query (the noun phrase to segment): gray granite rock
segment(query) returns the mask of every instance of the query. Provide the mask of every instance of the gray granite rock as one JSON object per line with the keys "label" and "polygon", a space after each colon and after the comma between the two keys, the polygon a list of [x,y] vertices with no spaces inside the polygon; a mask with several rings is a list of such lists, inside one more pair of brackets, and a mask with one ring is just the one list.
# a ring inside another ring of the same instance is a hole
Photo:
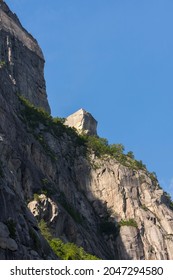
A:
{"label": "gray granite rock", "polygon": [[83,109],[81,109],[66,118],[65,125],[66,125],[70,127],[74,127],[79,133],[83,133],[89,135],[93,135],[91,136],[97,135],[97,122],[91,114]]}
{"label": "gray granite rock", "polygon": [[43,54],[36,40],[23,28],[16,15],[11,12],[5,2],[1,2],[0,7],[0,61],[4,64],[3,68],[4,68],[8,71],[8,75],[15,92],[22,95],[26,98],[30,100],[35,106],[44,108],[46,111],[50,112],[50,108],[47,99],[45,83],[43,72],[44,68],[44,59]]}
{"label": "gray granite rock", "polygon": [[[0,35],[1,61],[0,74],[0,259],[57,259],[46,241],[41,234],[38,223],[43,218],[51,231],[52,237],[60,238],[65,242],[73,242],[87,251],[103,259],[173,259],[173,212],[170,206],[170,200],[159,186],[157,181],[153,179],[147,170],[143,169],[124,166],[114,158],[107,155],[98,158],[94,153],[86,154],[86,150],[77,133],[59,123],[50,124],[50,119],[34,118],[34,112],[28,108],[27,112],[18,97],[18,92],[30,100],[35,106],[42,107],[49,112],[49,107],[46,96],[43,72],[44,59],[41,51],[35,39],[23,29],[17,17],[9,9],[1,0],[0,7]],[[73,126],[81,133],[86,133],[90,135],[97,135],[96,127],[97,123],[91,115],[83,110],[79,111],[67,119],[66,125]]]}

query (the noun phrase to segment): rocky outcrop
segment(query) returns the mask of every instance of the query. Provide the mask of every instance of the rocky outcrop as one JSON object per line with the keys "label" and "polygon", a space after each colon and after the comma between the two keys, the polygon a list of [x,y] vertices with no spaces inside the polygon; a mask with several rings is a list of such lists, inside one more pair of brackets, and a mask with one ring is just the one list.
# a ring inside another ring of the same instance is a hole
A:
{"label": "rocky outcrop", "polygon": [[[169,206],[169,202],[165,194],[156,181],[153,183],[148,172],[143,170],[132,170],[118,163],[116,160],[109,158],[104,159],[92,158],[92,162],[96,167],[91,169],[88,162],[82,157],[75,160],[73,172],[74,172],[76,179],[72,175],[66,179],[60,171],[59,176],[61,183],[58,188],[64,191],[68,203],[63,203],[61,195],[53,201],[41,194],[38,201],[32,201],[28,206],[35,217],[47,220],[54,235],[60,237],[62,240],[74,242],[100,257],[108,259],[156,259],[173,259],[173,212]],[[67,205],[70,205],[71,213],[69,213]],[[78,219],[74,216],[78,213],[79,215]],[[63,209],[62,205],[67,207],[67,209]],[[70,191],[68,188],[69,184],[71,187]],[[105,247],[109,248],[108,252]],[[74,179],[76,183],[74,187]],[[102,249],[104,247],[104,254]]]}
{"label": "rocky outcrop", "polygon": [[[42,235],[38,223],[43,219],[49,228],[53,237],[57,237],[66,242],[71,242],[83,247],[86,251],[103,259],[173,259],[173,205],[168,196],[160,187],[156,178],[140,165],[136,165],[134,160],[125,155],[120,161],[120,155],[116,156],[106,153],[107,149],[103,149],[104,153],[96,153],[77,132],[67,125],[63,125],[60,120],[54,119],[44,111],[37,109],[21,97],[21,93],[37,106],[49,110],[45,92],[41,99],[38,86],[44,84],[42,73],[44,61],[36,42],[21,26],[17,18],[8,8],[5,3],[1,2],[0,14],[1,18],[0,26],[1,46],[0,81],[0,216],[0,259],[58,259]],[[85,113],[82,109],[79,121],[79,131],[96,136],[96,121],[92,119],[90,114],[84,117]],[[98,145],[99,138],[90,136],[88,141],[94,139]],[[7,37],[12,47],[8,48]],[[18,34],[18,28],[25,33]],[[36,72],[39,77],[33,77]],[[23,92],[17,92],[23,87]]]}
{"label": "rocky outcrop", "polygon": [[8,71],[8,75],[11,81],[11,88],[18,94],[22,95],[32,102],[35,106],[44,108],[46,111],[50,112],[50,108],[47,99],[44,76],[43,74],[44,64],[44,58],[41,50],[36,40],[23,28],[16,15],[11,12],[5,2],[0,1],[0,61],[4,68]]}
{"label": "rocky outcrop", "polygon": [[89,176],[90,180],[86,187],[86,195],[91,202],[95,205],[95,210],[100,216],[104,215],[105,209],[102,209],[97,202],[100,201],[111,211],[111,217],[121,224],[119,235],[117,239],[117,246],[118,255],[123,259],[173,259],[173,238],[173,212],[169,206],[169,201],[163,191],[160,187],[157,181],[153,181],[150,174],[143,170],[132,170],[115,162],[115,160],[111,159],[104,160],[95,160],[95,165],[100,167],[96,170],[92,169]]}
{"label": "rocky outcrop", "polygon": [[90,113],[85,111],[84,109],[81,109],[66,118],[65,123],[65,125],[75,128],[79,133],[83,133],[87,135],[93,135],[91,136],[97,135],[97,122]]}

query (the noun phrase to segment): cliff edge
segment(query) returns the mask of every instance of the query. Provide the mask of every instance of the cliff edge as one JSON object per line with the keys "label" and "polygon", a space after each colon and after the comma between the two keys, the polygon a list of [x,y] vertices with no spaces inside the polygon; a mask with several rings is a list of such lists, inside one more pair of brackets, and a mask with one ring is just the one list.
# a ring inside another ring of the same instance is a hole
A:
{"label": "cliff edge", "polygon": [[[35,39],[23,29],[16,15],[11,12],[5,3],[1,1],[0,6],[0,214],[0,259],[58,259],[63,257],[57,253],[57,246],[70,242],[84,249],[88,253],[103,259],[132,259],[173,260],[173,203],[168,195],[159,185],[156,176],[148,171],[143,163],[135,159],[132,153],[124,154],[123,146],[119,144],[109,145],[106,139],[100,138],[97,134],[96,127],[97,123],[91,115],[83,110],[78,112],[78,117],[73,119],[73,123],[69,125],[63,124],[62,119],[51,117],[45,89],[45,83],[43,74],[44,60],[42,53]],[[77,132],[71,127],[76,127],[88,132],[83,134]],[[79,258],[79,255],[72,255],[68,252],[66,259]]]}
{"label": "cliff edge", "polygon": [[[12,84],[13,91],[17,93],[22,95],[32,102],[35,106],[44,108],[48,112],[50,113],[50,108],[47,99],[45,83],[44,76],[44,59],[43,54],[37,42],[22,26],[19,20],[16,15],[12,13],[6,3],[1,1],[0,4],[0,56],[1,68],[5,65],[4,69],[8,72],[8,76]],[[1,70],[1,76],[3,73]]]}

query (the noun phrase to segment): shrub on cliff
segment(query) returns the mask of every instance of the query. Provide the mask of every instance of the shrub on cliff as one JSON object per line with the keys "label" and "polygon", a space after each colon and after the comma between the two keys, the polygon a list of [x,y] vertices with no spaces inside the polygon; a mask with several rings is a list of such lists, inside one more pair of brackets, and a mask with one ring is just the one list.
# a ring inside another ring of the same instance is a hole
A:
{"label": "shrub on cliff", "polygon": [[130,226],[138,228],[136,227],[138,227],[136,221],[134,219],[131,219],[127,220],[122,220],[119,222],[119,226]]}
{"label": "shrub on cliff", "polygon": [[42,219],[39,223],[39,227],[41,231],[42,234],[48,242],[50,246],[54,252],[60,259],[65,260],[98,260],[98,258],[97,257],[90,254],[86,253],[82,247],[79,247],[73,243],[67,242],[69,243],[63,243],[63,241],[58,238],[53,238],[49,229],[47,226],[46,222]]}

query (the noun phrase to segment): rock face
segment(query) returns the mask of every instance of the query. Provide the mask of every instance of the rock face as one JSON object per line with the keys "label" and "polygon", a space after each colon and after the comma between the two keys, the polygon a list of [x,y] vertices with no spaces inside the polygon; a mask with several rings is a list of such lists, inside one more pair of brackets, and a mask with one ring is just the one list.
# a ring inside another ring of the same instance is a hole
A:
{"label": "rock face", "polygon": [[[45,93],[43,99],[40,98],[39,90],[35,84],[36,80],[32,75],[36,72],[42,71],[43,63],[42,54],[35,41],[27,32],[23,30],[17,18],[8,8],[5,4],[1,2],[1,27],[0,34],[3,57],[1,58],[0,75],[0,223],[0,259],[53,259],[57,258],[40,232],[38,222],[43,219],[47,224],[53,237],[61,238],[65,242],[73,242],[82,247],[88,252],[104,259],[173,259],[173,204],[168,196],[160,187],[156,178],[140,165],[134,165],[135,161],[125,156],[123,161],[105,153],[98,158],[93,149],[86,149],[86,144],[78,134],[72,129],[25,102],[20,96],[16,94],[17,89],[27,86],[22,94],[37,106],[42,106],[49,111]],[[10,65],[8,50],[7,36],[12,44],[12,60],[14,64]],[[92,135],[96,135],[96,122],[94,126],[83,127]],[[27,37],[19,38],[20,34],[15,33],[14,26],[21,29]],[[25,79],[28,67],[32,71],[25,86],[21,76]],[[8,28],[4,27],[10,21],[12,22]],[[39,63],[34,65],[33,57]],[[23,69],[21,74],[19,64]]]}
{"label": "rock face", "polygon": [[83,133],[89,135],[97,135],[97,122],[90,113],[87,112],[83,109],[81,109],[66,118],[65,125],[67,125],[70,127],[74,127],[79,133]]}
{"label": "rock face", "polygon": [[13,88],[15,92],[22,95],[31,101],[35,106],[39,107],[43,107],[46,111],[50,112],[50,108],[47,99],[46,95],[45,82],[43,74],[44,62],[44,58],[42,52],[35,39],[23,28],[16,15],[11,12],[5,2],[0,2],[0,61],[5,67],[8,72],[9,77]]}
{"label": "rock face", "polygon": [[[90,200],[94,202],[96,199],[111,210],[111,216],[118,221],[125,220],[124,224],[120,228],[119,235],[116,240],[118,254],[121,259],[173,259],[173,211],[168,207],[169,203],[169,200],[157,183],[149,174],[149,173],[143,170],[129,170],[129,168],[119,165],[113,159],[105,161],[99,162],[98,160],[97,165],[103,165],[96,172],[92,170],[90,178],[91,178],[88,188],[87,195]],[[96,211],[101,211],[96,204]],[[100,216],[105,214],[100,212]]]}
{"label": "rock face", "polygon": [[5,224],[1,223],[0,224],[0,248],[5,249],[7,249],[13,252],[13,251],[17,251],[18,247],[17,244],[14,239],[13,239],[9,237],[10,233],[7,226]]}

